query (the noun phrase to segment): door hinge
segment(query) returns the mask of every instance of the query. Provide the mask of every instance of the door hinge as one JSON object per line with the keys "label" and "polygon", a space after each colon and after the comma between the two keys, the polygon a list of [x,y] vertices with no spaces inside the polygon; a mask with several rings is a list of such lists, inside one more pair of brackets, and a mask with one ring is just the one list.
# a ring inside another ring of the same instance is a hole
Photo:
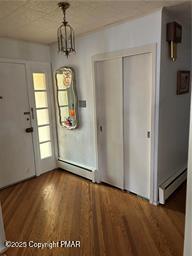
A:
{"label": "door hinge", "polygon": [[151,132],[149,130],[147,133],[147,138],[150,138],[151,136]]}

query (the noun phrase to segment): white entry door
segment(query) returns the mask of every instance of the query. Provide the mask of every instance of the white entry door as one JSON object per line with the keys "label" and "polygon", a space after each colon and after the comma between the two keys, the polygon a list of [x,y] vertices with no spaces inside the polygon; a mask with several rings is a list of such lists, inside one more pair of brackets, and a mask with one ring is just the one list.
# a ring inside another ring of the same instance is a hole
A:
{"label": "white entry door", "polygon": [[109,60],[96,62],[95,67],[95,75],[97,98],[98,139],[98,165],[100,176],[101,181],[108,183],[119,188],[123,188],[123,142],[123,111],[122,113],[123,105],[122,82],[122,58],[118,58]]}
{"label": "white entry door", "polygon": [[150,198],[150,145],[151,141],[150,137],[151,127],[151,99],[152,77],[152,54],[143,54],[125,57],[123,62],[124,70],[124,141],[124,157],[125,179],[125,189],[148,199]]}
{"label": "white entry door", "polygon": [[46,63],[30,63],[29,74],[30,88],[29,87],[30,96],[30,104],[33,110],[33,115],[32,122],[34,129],[33,137],[35,152],[36,167],[37,175],[39,175],[48,171],[52,170],[56,168],[56,163],[54,139],[54,132],[55,128],[54,125],[53,100],[53,92],[51,80],[51,71],[50,64]]}
{"label": "white entry door", "polygon": [[31,128],[31,120],[30,111],[27,88],[26,68],[24,64],[4,63],[0,63],[0,187],[4,187],[30,177],[35,176],[35,168],[33,147],[32,134],[30,129],[26,130],[27,128]]}

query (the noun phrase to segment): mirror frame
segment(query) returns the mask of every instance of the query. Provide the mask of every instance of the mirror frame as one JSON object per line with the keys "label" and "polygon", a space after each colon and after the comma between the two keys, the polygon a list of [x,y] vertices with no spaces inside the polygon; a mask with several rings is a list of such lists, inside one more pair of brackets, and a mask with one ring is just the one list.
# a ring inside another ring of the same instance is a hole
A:
{"label": "mirror frame", "polygon": [[[77,128],[79,124],[78,115],[78,107],[77,102],[78,104],[78,99],[76,91],[76,87],[75,72],[73,68],[69,66],[64,66],[56,70],[55,75],[56,86],[57,92],[56,99],[58,108],[59,120],[61,126],[66,128],[70,130],[76,129]],[[61,108],[59,104],[59,91],[64,90],[68,90],[71,89],[73,94],[74,102],[74,108],[76,115],[76,124],[73,126],[68,126],[62,121],[61,112]],[[72,74],[71,84],[70,87],[69,87],[65,89],[59,89],[57,78],[57,74],[63,74],[64,70],[66,70],[66,69],[70,70]]]}

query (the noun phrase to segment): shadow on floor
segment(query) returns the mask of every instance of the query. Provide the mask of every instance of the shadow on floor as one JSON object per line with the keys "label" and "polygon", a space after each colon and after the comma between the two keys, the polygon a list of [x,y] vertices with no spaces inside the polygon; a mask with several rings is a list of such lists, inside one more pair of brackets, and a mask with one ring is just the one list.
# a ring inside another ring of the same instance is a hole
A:
{"label": "shadow on floor", "polygon": [[164,207],[171,210],[179,212],[185,214],[186,202],[186,190],[187,184],[185,181],[172,195],[168,198],[165,205],[161,207]]}

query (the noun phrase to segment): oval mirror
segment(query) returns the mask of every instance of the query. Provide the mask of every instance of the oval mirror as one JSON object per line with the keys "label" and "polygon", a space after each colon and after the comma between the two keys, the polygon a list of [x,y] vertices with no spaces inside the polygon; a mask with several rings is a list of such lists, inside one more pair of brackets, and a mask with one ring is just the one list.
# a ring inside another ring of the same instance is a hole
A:
{"label": "oval mirror", "polygon": [[68,129],[73,129],[77,128],[78,124],[77,103],[77,98],[75,80],[75,74],[74,70],[70,67],[62,67],[57,70],[55,75],[56,79],[57,93],[57,102],[59,115],[60,125],[67,128]]}

